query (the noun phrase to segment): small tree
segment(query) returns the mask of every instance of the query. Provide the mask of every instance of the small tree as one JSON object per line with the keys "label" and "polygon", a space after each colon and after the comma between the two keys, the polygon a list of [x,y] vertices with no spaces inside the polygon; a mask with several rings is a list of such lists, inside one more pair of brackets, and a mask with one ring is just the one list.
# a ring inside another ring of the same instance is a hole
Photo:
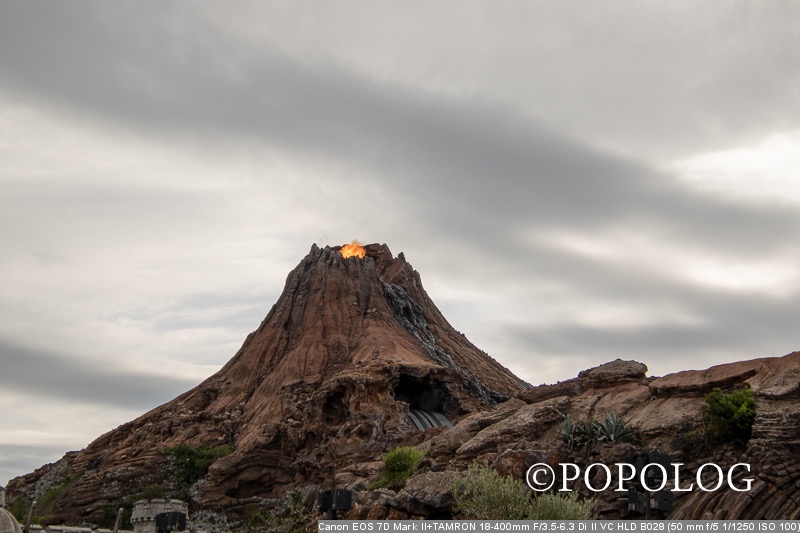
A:
{"label": "small tree", "polygon": [[703,408],[703,414],[706,427],[706,435],[709,441],[717,443],[730,442],[736,445],[743,445],[748,441],[751,435],[756,412],[756,403],[752,396],[752,390],[748,388],[737,390],[730,393],[723,393],[720,388],[716,388],[705,396],[705,404]]}

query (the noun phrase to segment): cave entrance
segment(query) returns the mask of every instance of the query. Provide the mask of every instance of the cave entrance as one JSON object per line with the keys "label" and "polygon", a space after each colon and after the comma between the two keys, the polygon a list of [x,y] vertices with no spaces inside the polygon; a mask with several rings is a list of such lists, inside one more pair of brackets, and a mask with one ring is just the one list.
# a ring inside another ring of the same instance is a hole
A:
{"label": "cave entrance", "polygon": [[322,407],[323,421],[329,425],[337,425],[343,423],[347,418],[347,408],[344,403],[345,391],[337,390],[329,394],[326,398]]}
{"label": "cave entrance", "polygon": [[409,425],[418,430],[425,430],[437,427],[452,427],[452,422],[442,413],[448,396],[443,386],[437,383],[425,382],[409,376],[402,376],[394,390],[395,400],[409,404],[409,413],[406,420]]}

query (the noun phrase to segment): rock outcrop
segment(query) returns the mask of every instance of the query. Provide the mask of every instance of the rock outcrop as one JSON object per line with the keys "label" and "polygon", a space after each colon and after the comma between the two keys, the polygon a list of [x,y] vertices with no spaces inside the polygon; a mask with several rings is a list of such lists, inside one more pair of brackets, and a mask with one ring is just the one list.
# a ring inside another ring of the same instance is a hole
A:
{"label": "rock outcrop", "polygon": [[[265,319],[224,368],[196,388],[101,437],[85,448],[8,484],[11,497],[51,496],[50,521],[91,524],[130,499],[175,486],[164,451],[180,445],[228,447],[233,452],[215,460],[202,480],[190,488],[193,508],[231,512],[293,490],[337,486],[355,490],[355,504],[347,518],[452,518],[454,501],[449,486],[471,463],[484,462],[520,480],[533,463],[608,464],[629,462],[634,453],[648,450],[670,455],[691,481],[703,463],[712,462],[726,470],[736,463],[747,463],[753,480],[751,491],[677,492],[669,518],[799,518],[800,506],[800,353],[651,378],[641,362],[616,360],[579,373],[577,377],[557,384],[529,387],[452,328],[423,290],[420,278],[401,254],[395,259],[385,245],[367,245],[362,257],[343,258],[338,248],[314,248],[288,276],[284,291]],[[710,449],[698,441],[705,395],[716,387],[727,391],[749,386],[757,403],[752,435],[744,448],[722,443]],[[634,431],[633,439],[580,447],[563,440],[562,425],[567,416],[574,421],[601,420],[611,413],[623,417]],[[379,474],[382,454],[399,445],[415,445],[427,453],[417,472],[398,490],[368,490],[368,483]],[[581,481],[573,487],[584,496],[596,496],[599,517],[629,518],[626,494],[610,491],[594,494]]]}
{"label": "rock outcrop", "polygon": [[[430,437],[419,447],[427,452],[427,463],[392,500],[372,501],[372,493],[360,493],[359,504],[351,516],[361,518],[371,514],[409,517],[418,514],[441,517],[451,507],[449,485],[441,481],[452,478],[474,462],[485,462],[504,474],[522,480],[529,465],[546,462],[558,470],[558,463],[570,462],[578,465],[628,463],[635,453],[645,451],[668,454],[674,463],[682,463],[682,489],[695,482],[698,469],[703,463],[718,463],[725,473],[736,463],[750,464],[750,472],[739,469],[734,477],[736,488],[745,488],[744,478],[753,478],[751,491],[735,491],[725,484],[717,491],[704,492],[696,487],[691,492],[674,492],[674,510],[655,515],[672,519],[800,519],[800,351],[778,358],[766,358],[717,366],[703,371],[686,371],[659,378],[646,378],[646,366],[632,361],[614,361],[580,373],[575,379],[522,391],[517,397],[490,410],[465,417],[449,431]],[[702,427],[704,395],[717,387],[727,391],[745,387],[751,388],[757,405],[752,437],[743,448],[724,443],[708,448],[699,444],[696,434]],[[562,437],[562,424],[567,415],[574,420],[602,419],[610,412],[623,417],[636,432],[632,442],[599,443],[587,449],[567,445]],[[628,512],[627,494],[610,490],[593,494],[580,482],[573,487],[584,496],[599,499],[595,511],[603,518],[642,518]],[[714,486],[713,480],[703,477],[708,488]],[[392,509],[376,509],[380,504]],[[593,479],[596,486],[603,480]]]}
{"label": "rock outcrop", "polygon": [[34,498],[56,488],[59,494],[49,518],[54,522],[92,523],[130,495],[170,486],[164,450],[178,446],[231,446],[234,452],[214,462],[203,482],[196,486],[195,506],[224,509],[279,495],[294,487],[357,480],[373,474],[383,453],[402,443],[421,441],[422,433],[409,423],[409,408],[431,416],[422,420],[457,422],[470,414],[491,408],[530,387],[455,331],[425,293],[419,276],[401,254],[395,259],[386,245],[365,245],[365,257],[344,258],[337,247],[315,247],[288,276],[283,293],[257,330],[249,335],[241,348],[218,373],[174,400],[98,438],[84,450],[67,454],[62,460],[11,482],[8,489],[12,496]]}

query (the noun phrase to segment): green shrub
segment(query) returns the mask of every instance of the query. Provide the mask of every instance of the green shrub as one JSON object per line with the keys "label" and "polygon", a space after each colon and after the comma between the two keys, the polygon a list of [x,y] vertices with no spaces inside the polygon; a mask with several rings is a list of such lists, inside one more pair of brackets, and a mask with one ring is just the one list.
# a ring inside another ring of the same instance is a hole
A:
{"label": "green shrub", "polygon": [[502,476],[495,470],[485,465],[471,464],[465,476],[455,479],[451,485],[451,492],[456,502],[456,512],[461,512],[466,519],[503,520],[542,520],[591,519],[595,500],[577,501],[577,494],[573,493],[566,497],[553,494],[539,494],[532,498],[532,490],[521,481],[507,476]]}
{"label": "green shrub", "polygon": [[451,487],[451,492],[457,504],[456,511],[461,512],[466,519],[505,520],[525,520],[530,512],[531,494],[531,489],[521,482],[510,477],[501,476],[497,471],[485,465],[480,465],[472,463],[463,478],[455,478]]}
{"label": "green shrub", "polygon": [[175,483],[180,490],[186,490],[206,475],[211,464],[219,458],[232,453],[234,449],[231,445],[190,447],[187,443],[164,449],[163,453],[167,456],[167,464]]}
{"label": "green shrub", "polygon": [[7,510],[16,518],[18,522],[24,525],[31,503],[30,499],[19,497],[14,497],[7,506]]}
{"label": "green shrub", "polygon": [[528,516],[528,519],[535,520],[588,520],[593,518],[593,509],[597,500],[591,499],[587,499],[579,502],[577,492],[570,492],[567,496],[563,496],[549,493],[541,494],[531,500],[531,511]]}
{"label": "green shrub", "polygon": [[41,495],[36,502],[35,511],[36,515],[43,518],[49,516],[54,510],[56,502],[62,495],[68,484],[64,484],[50,488]]}
{"label": "green shrub", "polygon": [[370,489],[374,489],[383,487],[394,488],[399,488],[408,479],[425,456],[424,452],[413,447],[398,447],[385,455],[383,459],[384,465],[381,477],[370,485]]}
{"label": "green shrub", "polygon": [[706,430],[706,437],[710,442],[719,443],[730,442],[736,445],[743,445],[748,441],[751,435],[756,412],[756,403],[752,396],[752,390],[748,388],[737,390],[730,393],[723,393],[720,388],[716,388],[705,396],[705,404],[703,408],[703,413]]}
{"label": "green shrub", "polygon": [[[60,499],[76,478],[72,474],[68,474],[61,479],[60,484],[51,487],[46,490],[36,499],[32,521],[35,524],[42,524],[46,522],[54,511],[58,508]],[[27,520],[27,515],[29,506],[29,502],[25,507],[23,514],[23,520]]]}
{"label": "green shrub", "polygon": [[134,502],[139,500],[168,499],[168,495],[167,488],[161,484],[147,484],[140,490],[136,492]]}
{"label": "green shrub", "polygon": [[684,431],[680,433],[682,436],[682,449],[684,453],[691,457],[697,457],[705,455],[710,451],[707,435],[705,429],[702,427]]}

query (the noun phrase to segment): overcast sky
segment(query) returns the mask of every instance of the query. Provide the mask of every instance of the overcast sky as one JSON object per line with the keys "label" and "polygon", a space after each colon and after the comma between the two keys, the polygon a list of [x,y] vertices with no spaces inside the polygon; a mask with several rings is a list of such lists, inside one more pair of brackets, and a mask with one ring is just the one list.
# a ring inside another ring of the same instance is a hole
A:
{"label": "overcast sky", "polygon": [[800,2],[786,1],[453,1],[432,2],[238,2],[234,10],[220,2],[2,2],[0,15],[0,483],[49,462],[196,385],[223,365],[266,315],[289,273],[314,244],[337,245],[352,240],[386,243],[419,270],[427,291],[456,329],[529,383],[555,382],[617,357],[646,363],[653,375],[800,350]]}

